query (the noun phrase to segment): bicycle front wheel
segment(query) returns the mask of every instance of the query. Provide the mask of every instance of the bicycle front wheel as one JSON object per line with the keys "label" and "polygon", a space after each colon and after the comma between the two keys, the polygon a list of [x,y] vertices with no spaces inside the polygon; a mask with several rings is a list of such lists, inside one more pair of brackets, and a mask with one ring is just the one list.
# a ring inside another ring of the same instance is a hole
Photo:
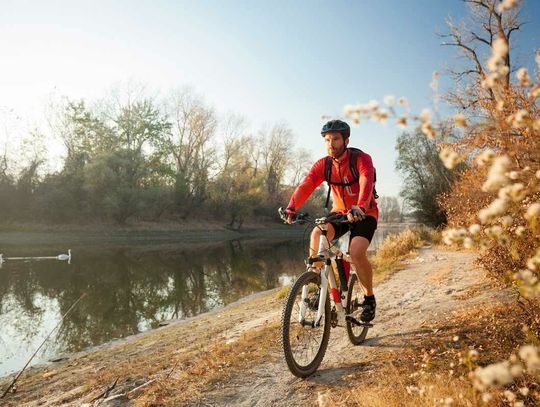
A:
{"label": "bicycle front wheel", "polygon": [[[347,315],[352,315],[356,320],[360,320],[360,314],[362,310],[360,306],[363,296],[363,292],[360,283],[356,274],[352,274],[350,277],[347,298],[346,311]],[[364,325],[358,325],[347,319],[346,325],[348,336],[351,343],[355,345],[359,345],[364,342],[369,328]]]}
{"label": "bicycle front wheel", "polygon": [[[308,270],[299,277],[290,289],[282,314],[281,324],[282,344],[286,362],[292,374],[298,377],[303,378],[310,376],[316,371],[322,361],[328,345],[330,330],[330,301],[327,293],[325,300],[324,312],[320,321],[316,321],[321,288],[320,284],[321,278],[319,274]],[[305,299],[301,297],[304,291]]]}

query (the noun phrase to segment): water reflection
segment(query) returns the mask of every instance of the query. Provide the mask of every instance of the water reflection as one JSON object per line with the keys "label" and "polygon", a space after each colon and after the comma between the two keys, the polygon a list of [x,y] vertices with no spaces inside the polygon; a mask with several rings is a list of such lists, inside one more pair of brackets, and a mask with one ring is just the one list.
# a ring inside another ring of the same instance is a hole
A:
{"label": "water reflection", "polygon": [[[54,340],[41,357],[42,361],[58,351],[74,351],[156,327],[162,320],[190,317],[229,303],[252,293],[273,288],[279,285],[279,276],[285,274],[297,274],[301,269],[303,253],[301,240],[267,244],[234,241],[217,246],[183,250],[162,248],[149,250],[132,249],[80,248],[74,250],[72,265],[56,261],[7,262],[0,271],[0,374],[16,368],[14,358],[20,363],[19,353],[27,357],[60,317],[82,293],[86,292],[87,296],[64,323]],[[15,251],[27,253],[35,249],[11,248],[10,254]]]}
{"label": "water reflection", "polygon": [[[270,289],[288,282],[303,270],[303,259],[306,248],[301,240],[279,242],[252,242],[232,241],[217,245],[179,249],[175,246],[167,247],[163,245],[143,248],[72,247],[73,255],[72,264],[56,261],[6,262],[0,270],[0,375],[20,368],[58,321],[83,292],[88,294],[48,343],[35,362],[45,361],[57,353],[76,351],[156,327],[164,320],[194,316],[235,301],[252,293]],[[44,254],[44,249],[33,247],[9,247],[10,256]],[[377,231],[375,245],[389,232],[385,229]]]}

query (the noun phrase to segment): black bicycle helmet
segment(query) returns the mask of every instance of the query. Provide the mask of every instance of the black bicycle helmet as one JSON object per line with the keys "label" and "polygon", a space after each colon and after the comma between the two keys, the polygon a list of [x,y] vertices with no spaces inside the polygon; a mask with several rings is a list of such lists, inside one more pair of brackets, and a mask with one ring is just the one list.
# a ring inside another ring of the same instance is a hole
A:
{"label": "black bicycle helmet", "polygon": [[335,120],[331,120],[329,121],[322,127],[321,134],[324,137],[326,133],[333,132],[337,132],[341,133],[344,138],[344,139],[349,138],[350,134],[350,128],[348,124],[341,120],[337,119]]}

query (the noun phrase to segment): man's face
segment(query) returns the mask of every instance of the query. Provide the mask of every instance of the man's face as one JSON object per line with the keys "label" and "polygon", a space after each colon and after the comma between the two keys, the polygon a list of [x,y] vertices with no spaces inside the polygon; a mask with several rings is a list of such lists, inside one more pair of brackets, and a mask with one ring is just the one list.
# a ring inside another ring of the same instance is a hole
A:
{"label": "man's face", "polygon": [[324,138],[325,140],[325,144],[327,151],[328,155],[334,158],[339,158],[344,153],[349,141],[348,138],[344,140],[342,134],[337,132],[330,132],[325,134]]}

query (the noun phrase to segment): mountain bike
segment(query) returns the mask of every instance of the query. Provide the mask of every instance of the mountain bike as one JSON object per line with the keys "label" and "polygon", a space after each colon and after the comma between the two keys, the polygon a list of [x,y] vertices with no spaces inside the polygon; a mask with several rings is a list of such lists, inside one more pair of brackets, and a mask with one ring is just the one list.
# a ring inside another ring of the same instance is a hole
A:
{"label": "mountain bike", "polygon": [[[331,328],[346,327],[349,340],[354,345],[359,345],[364,342],[369,329],[374,325],[359,321],[363,292],[353,263],[348,251],[349,232],[333,243],[327,239],[327,226],[328,222],[341,223],[349,223],[345,215],[340,214],[314,219],[304,213],[298,213],[292,223],[308,223],[320,228],[321,234],[317,256],[306,259],[306,271],[299,276],[293,284],[287,296],[281,319],[281,339],[286,362],[292,374],[301,378],[305,378],[313,374],[318,368],[323,359],[328,345]],[[285,221],[285,214],[282,208],[279,208],[280,215]],[[336,281],[336,273],[339,279],[339,287]]]}

